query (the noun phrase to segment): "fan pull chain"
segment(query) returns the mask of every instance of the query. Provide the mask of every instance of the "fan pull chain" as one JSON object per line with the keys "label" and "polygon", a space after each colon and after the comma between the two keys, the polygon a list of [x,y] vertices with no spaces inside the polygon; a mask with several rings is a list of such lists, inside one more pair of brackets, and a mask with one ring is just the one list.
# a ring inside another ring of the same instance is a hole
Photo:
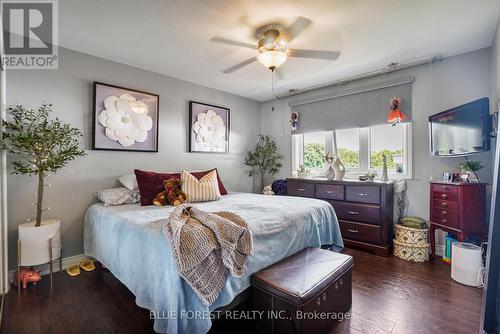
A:
{"label": "fan pull chain", "polygon": [[274,113],[275,109],[275,104],[274,106],[275,100],[275,91],[277,87],[276,73],[276,69],[274,67],[272,70],[271,68],[272,74],[271,78],[272,80],[272,97],[271,95],[272,101],[272,110]]}

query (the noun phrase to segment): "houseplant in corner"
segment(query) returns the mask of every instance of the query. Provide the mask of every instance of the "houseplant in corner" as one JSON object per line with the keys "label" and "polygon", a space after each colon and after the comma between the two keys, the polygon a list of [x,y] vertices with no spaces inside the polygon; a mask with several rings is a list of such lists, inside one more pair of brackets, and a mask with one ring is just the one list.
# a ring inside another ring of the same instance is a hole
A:
{"label": "houseplant in corner", "polygon": [[264,176],[267,174],[276,175],[282,166],[281,161],[284,157],[278,151],[277,143],[268,135],[259,135],[259,139],[256,145],[255,150],[247,152],[244,164],[253,168],[249,173],[250,178],[256,174],[259,174],[261,178],[260,191],[264,186]]}
{"label": "houseplant in corner", "polygon": [[[61,221],[56,219],[42,219],[43,212],[47,210],[43,207],[44,179],[49,173],[55,173],[70,161],[87,154],[79,148],[79,139],[82,135],[79,129],[73,127],[56,119],[48,119],[52,109],[52,104],[43,103],[38,109],[29,109],[19,105],[8,107],[8,114],[10,119],[2,122],[2,133],[3,137],[2,148],[12,155],[11,159],[12,173],[33,176],[37,177],[38,185],[36,195],[36,220],[25,223],[19,225],[19,244],[22,250],[20,255],[18,254],[19,261],[18,266],[31,266],[49,262],[60,257],[61,248],[60,243],[60,235]],[[52,239],[52,248],[48,241]]]}

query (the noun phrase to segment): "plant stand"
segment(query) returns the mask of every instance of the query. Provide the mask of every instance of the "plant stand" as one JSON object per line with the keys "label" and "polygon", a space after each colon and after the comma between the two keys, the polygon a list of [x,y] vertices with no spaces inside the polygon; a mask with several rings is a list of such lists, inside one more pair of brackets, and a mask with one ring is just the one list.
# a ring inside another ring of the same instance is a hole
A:
{"label": "plant stand", "polygon": [[[53,240],[51,237],[48,241],[49,253],[50,261],[39,265],[48,264],[49,266],[50,282],[50,286],[51,290],[53,286],[53,266],[54,260],[59,261],[59,271],[62,276],[62,251],[58,259],[53,259]],[[26,266],[20,265],[22,256],[22,244],[20,240],[18,240],[17,245],[18,249],[17,250],[17,255],[18,253],[17,260],[18,265],[17,268],[17,279],[18,293],[20,293],[21,287],[20,273],[22,267],[28,267]],[[61,245],[61,251],[62,249],[62,243]]]}

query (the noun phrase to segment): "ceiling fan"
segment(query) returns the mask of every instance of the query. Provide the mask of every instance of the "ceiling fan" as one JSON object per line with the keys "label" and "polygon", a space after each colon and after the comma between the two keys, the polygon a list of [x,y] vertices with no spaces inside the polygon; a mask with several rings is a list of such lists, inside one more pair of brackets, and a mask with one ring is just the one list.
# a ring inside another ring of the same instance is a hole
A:
{"label": "ceiling fan", "polygon": [[284,63],[285,63],[288,57],[308,58],[319,59],[335,60],[341,55],[339,51],[316,50],[296,49],[290,48],[289,44],[311,24],[311,20],[304,17],[298,17],[289,27],[285,27],[277,22],[260,27],[256,30],[255,37],[260,41],[255,45],[251,44],[219,37],[214,37],[209,41],[213,42],[248,48],[258,51],[257,55],[244,61],[223,70],[222,73],[230,73],[240,69],[258,60],[262,64],[273,72]]}

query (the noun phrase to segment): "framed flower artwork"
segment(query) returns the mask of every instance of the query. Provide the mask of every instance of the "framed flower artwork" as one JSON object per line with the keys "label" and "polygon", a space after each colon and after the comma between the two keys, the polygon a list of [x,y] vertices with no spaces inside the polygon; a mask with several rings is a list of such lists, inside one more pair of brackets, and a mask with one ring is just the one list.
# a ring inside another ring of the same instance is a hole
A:
{"label": "framed flower artwork", "polygon": [[189,152],[210,153],[229,153],[229,145],[230,109],[223,107],[197,102],[193,101],[189,101]]}
{"label": "framed flower artwork", "polygon": [[148,152],[158,152],[158,139],[159,95],[98,82],[94,82],[93,87],[93,134],[92,149],[97,150],[127,151]]}

